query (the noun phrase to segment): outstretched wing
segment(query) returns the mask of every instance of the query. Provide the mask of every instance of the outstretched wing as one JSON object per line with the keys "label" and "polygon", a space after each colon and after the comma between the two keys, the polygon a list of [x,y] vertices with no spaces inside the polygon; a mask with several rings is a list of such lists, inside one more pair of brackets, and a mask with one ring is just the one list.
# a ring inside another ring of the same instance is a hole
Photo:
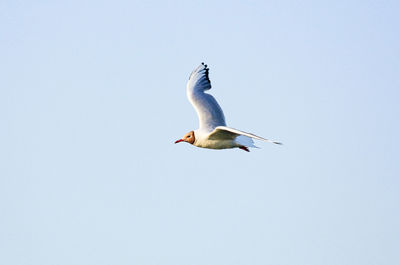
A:
{"label": "outstretched wing", "polygon": [[282,143],[263,138],[259,136],[249,133],[245,132],[235,129],[224,126],[219,126],[215,128],[215,130],[209,135],[209,139],[212,140],[232,139],[232,140],[239,136],[246,136],[255,139],[270,142],[276,144],[282,144]]}
{"label": "outstretched wing", "polygon": [[187,96],[190,102],[196,110],[199,120],[199,128],[202,130],[212,131],[218,126],[226,126],[225,119],[223,112],[221,108],[213,96],[204,91],[211,89],[211,85],[209,77],[209,70],[206,65],[203,63],[195,69],[191,74],[189,80],[187,84]]}

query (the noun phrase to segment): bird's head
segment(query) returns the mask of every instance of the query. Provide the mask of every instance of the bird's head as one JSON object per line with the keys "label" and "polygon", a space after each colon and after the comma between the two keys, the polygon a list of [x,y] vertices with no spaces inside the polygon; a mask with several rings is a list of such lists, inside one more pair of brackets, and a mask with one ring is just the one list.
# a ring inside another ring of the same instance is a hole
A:
{"label": "bird's head", "polygon": [[194,131],[191,131],[186,134],[185,134],[183,138],[176,141],[175,140],[175,144],[181,142],[187,142],[191,144],[193,144],[195,142],[195,138]]}

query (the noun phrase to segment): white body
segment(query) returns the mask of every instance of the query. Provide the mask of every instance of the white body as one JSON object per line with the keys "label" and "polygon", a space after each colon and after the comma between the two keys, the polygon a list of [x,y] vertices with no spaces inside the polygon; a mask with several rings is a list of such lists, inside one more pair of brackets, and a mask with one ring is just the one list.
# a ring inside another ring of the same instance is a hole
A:
{"label": "white body", "polygon": [[239,147],[243,146],[250,147],[256,147],[250,137],[249,139],[251,141],[247,141],[247,145],[245,141],[241,142],[239,138],[237,137],[233,139],[211,139],[209,138],[210,132],[205,132],[198,129],[194,131],[195,135],[195,142],[192,144],[198,147],[214,149],[225,149]]}

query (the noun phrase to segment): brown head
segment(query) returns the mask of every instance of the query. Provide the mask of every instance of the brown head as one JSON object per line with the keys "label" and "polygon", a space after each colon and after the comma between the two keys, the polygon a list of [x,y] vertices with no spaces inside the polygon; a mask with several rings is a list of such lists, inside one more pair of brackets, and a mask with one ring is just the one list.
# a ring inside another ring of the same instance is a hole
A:
{"label": "brown head", "polygon": [[181,142],[189,142],[187,143],[193,144],[195,142],[195,138],[194,131],[192,131],[190,132],[186,134],[185,134],[183,138],[176,141],[175,140],[175,144]]}

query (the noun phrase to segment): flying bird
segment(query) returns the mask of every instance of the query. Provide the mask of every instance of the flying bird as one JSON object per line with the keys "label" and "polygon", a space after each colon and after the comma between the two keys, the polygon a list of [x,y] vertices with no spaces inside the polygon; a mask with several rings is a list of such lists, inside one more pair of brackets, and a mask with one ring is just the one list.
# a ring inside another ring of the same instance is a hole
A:
{"label": "flying bird", "polygon": [[187,96],[190,102],[196,110],[199,120],[199,129],[191,131],[184,135],[182,139],[175,141],[175,144],[181,142],[186,142],[198,147],[213,149],[218,149],[239,148],[245,151],[249,152],[249,147],[257,148],[254,144],[253,139],[255,139],[270,142],[276,144],[281,144],[281,143],[263,138],[259,136],[232,128],[226,126],[225,118],[221,108],[213,96],[204,92],[211,89],[211,83],[209,77],[209,69],[206,64],[203,63],[191,73],[186,90]]}

